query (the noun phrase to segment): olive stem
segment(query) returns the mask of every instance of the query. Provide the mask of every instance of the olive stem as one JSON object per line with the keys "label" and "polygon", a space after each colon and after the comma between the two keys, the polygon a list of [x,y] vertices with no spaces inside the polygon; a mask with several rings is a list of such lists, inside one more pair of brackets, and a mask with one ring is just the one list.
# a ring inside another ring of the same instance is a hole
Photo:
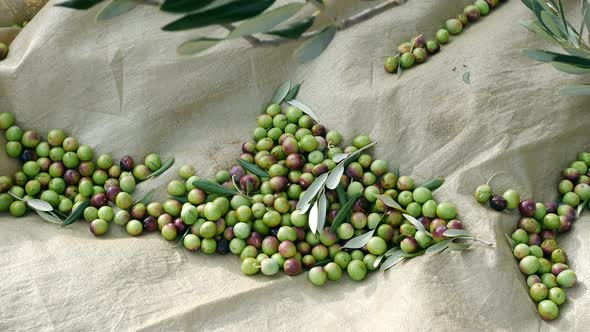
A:
{"label": "olive stem", "polygon": [[475,237],[471,238],[469,238],[473,241],[481,243],[489,246],[492,247],[494,246],[493,243],[488,242],[477,238]]}
{"label": "olive stem", "polygon": [[490,177],[486,183],[489,187],[489,185],[492,179],[498,175],[505,173],[506,173],[505,171],[502,171],[498,172],[494,174]]}
{"label": "olive stem", "polygon": [[[243,38],[249,42],[250,44],[254,46],[261,43],[263,42],[259,39],[255,37],[251,36],[245,36],[241,38]],[[222,25],[222,26],[231,32],[231,31],[235,30],[235,26],[233,24],[229,23],[225,23],[220,25]]]}

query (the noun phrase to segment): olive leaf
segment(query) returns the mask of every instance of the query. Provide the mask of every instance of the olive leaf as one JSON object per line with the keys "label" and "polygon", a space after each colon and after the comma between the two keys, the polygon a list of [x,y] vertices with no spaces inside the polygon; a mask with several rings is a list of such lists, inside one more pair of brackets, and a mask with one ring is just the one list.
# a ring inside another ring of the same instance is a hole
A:
{"label": "olive leaf", "polygon": [[140,203],[144,204],[145,205],[149,204],[151,201],[153,196],[154,196],[156,189],[157,188],[152,188],[154,189],[149,190],[142,198],[134,202],[133,205]]}
{"label": "olive leaf", "polygon": [[347,158],[350,154],[338,153],[339,154],[335,154],[332,159],[334,162],[339,163]]}
{"label": "olive leaf", "polygon": [[294,39],[298,38],[306,31],[312,26],[315,20],[315,16],[311,16],[299,21],[291,24],[284,28],[274,30],[266,32],[266,34],[274,35],[290,39]]}
{"label": "olive leaf", "polygon": [[427,251],[424,249],[417,251],[413,253],[402,253],[401,256],[405,258],[410,258],[419,256],[424,254]]}
{"label": "olive leaf", "polygon": [[589,74],[590,72],[590,67],[586,66],[575,65],[559,62],[555,62],[550,62],[550,64],[556,69],[563,72],[570,74],[578,75],[582,75]]}
{"label": "olive leaf", "polygon": [[244,21],[229,34],[227,38],[236,38],[269,31],[277,25],[291,17],[301,9],[305,5],[302,3],[291,3],[266,12]]}
{"label": "olive leaf", "polygon": [[590,60],[582,57],[552,52],[548,51],[529,49],[525,49],[524,51],[526,55],[538,61],[549,63],[552,62],[559,62],[577,65],[583,66],[590,67]]}
{"label": "olive leaf", "polygon": [[422,223],[412,216],[408,214],[402,214],[406,220],[407,219],[418,231],[421,231],[429,234],[429,232],[427,231]]}
{"label": "olive leaf", "polygon": [[36,213],[43,219],[47,221],[55,224],[59,224],[59,225],[63,224],[63,220],[47,212],[36,210]]}
{"label": "olive leaf", "polygon": [[405,212],[405,210],[392,198],[388,195],[376,195],[375,197],[389,207],[393,208],[402,212]]}
{"label": "olive leaf", "polygon": [[326,181],[326,187],[329,189],[334,190],[339,184],[342,176],[344,172],[344,165],[340,162],[333,170],[329,172],[329,175]]}
{"label": "olive leaf", "polygon": [[379,267],[379,265],[381,262],[385,257],[384,255],[381,255],[377,257],[376,258],[373,262],[373,268],[375,269]]}
{"label": "olive leaf", "polygon": [[160,10],[167,12],[178,13],[187,12],[191,12],[205,7],[216,0],[165,0],[161,6],[160,5]]}
{"label": "olive leaf", "polygon": [[436,190],[444,184],[445,180],[445,178],[443,177],[437,177],[439,178],[434,178],[430,180],[427,181],[420,186],[423,187],[424,187],[432,191]]}
{"label": "olive leaf", "polygon": [[280,85],[276,91],[272,99],[271,100],[271,104],[281,104],[284,100],[290,90],[291,84],[290,80],[287,80]]}
{"label": "olive leaf", "polygon": [[504,235],[507,240],[507,241],[511,248],[514,248],[516,245],[516,243],[509,235],[505,234]]}
{"label": "olive leaf", "polygon": [[347,248],[354,249],[358,249],[366,245],[373,235],[375,231],[375,229],[374,229],[355,237],[349,240],[346,244],[341,247],[342,249]]}
{"label": "olive leaf", "polygon": [[317,233],[319,218],[319,204],[317,200],[312,206],[310,210],[309,209],[308,219],[308,223],[310,230],[312,234],[316,234]]}
{"label": "olive leaf", "polygon": [[105,0],[68,0],[70,1],[65,1],[57,4],[54,6],[64,7],[74,9],[85,10],[90,8]]}
{"label": "olive leaf", "polygon": [[185,196],[167,196],[171,199],[177,200],[178,201],[183,204],[189,202],[187,197]]}
{"label": "olive leaf", "polygon": [[472,235],[462,229],[447,229],[443,234],[444,236],[449,237],[469,237]]}
{"label": "olive leaf", "polygon": [[236,159],[241,166],[245,169],[254,174],[260,177],[270,177],[270,175],[264,170],[257,165],[242,159]]}
{"label": "olive leaf", "polygon": [[317,231],[321,233],[322,233],[324,228],[326,217],[328,201],[325,195],[325,191],[322,191],[318,198],[318,214]]}
{"label": "olive leaf", "polygon": [[471,84],[470,76],[470,72],[468,71],[463,74],[463,78],[462,78],[464,83],[467,84]]}
{"label": "olive leaf", "polygon": [[208,180],[197,180],[193,182],[193,185],[197,188],[204,190],[205,192],[222,195],[226,196],[227,195],[237,195],[240,193],[236,191]]}
{"label": "olive leaf", "polygon": [[336,33],[337,29],[335,25],[329,25],[323,29],[317,34],[307,40],[300,45],[295,51],[293,55],[294,59],[299,63],[305,63],[310,61],[314,59],[320,55],[330,43],[334,37]]}
{"label": "olive leaf", "polygon": [[580,85],[568,85],[561,89],[560,92],[562,95],[575,96],[590,96],[590,84],[584,84]]}
{"label": "olive leaf", "polygon": [[350,212],[353,205],[360,196],[360,193],[356,193],[358,194],[353,195],[340,209],[338,213],[333,221],[331,226],[332,230],[336,230],[345,220],[348,216]]}
{"label": "olive leaf", "polygon": [[301,86],[302,83],[295,84],[289,91],[285,97],[284,100],[287,101],[294,99],[297,95]]}
{"label": "olive leaf", "polygon": [[192,40],[187,41],[180,45],[177,49],[177,53],[181,55],[186,55],[195,54],[203,51],[216,45],[225,39],[213,38],[208,38],[202,37],[204,38],[199,38]]}
{"label": "olive leaf", "polygon": [[452,241],[452,239],[448,239],[437,243],[427,248],[426,251],[427,254],[435,254],[444,251],[449,245]]}
{"label": "olive leaf", "polygon": [[256,16],[271,6],[276,0],[259,0],[255,1],[249,0],[237,0],[227,4],[207,10],[189,14],[164,26],[162,29],[165,31],[177,31],[198,28],[216,24],[222,24],[240,21]]}
{"label": "olive leaf", "polygon": [[317,178],[307,189],[300,200],[298,202],[296,208],[300,210],[304,214],[307,210],[301,209],[307,205],[316,197],[319,192],[323,187],[327,179],[329,173],[324,173]]}
{"label": "olive leaf", "polygon": [[313,118],[316,122],[319,122],[319,118],[317,114],[308,106],[300,101],[299,101],[295,99],[292,99],[287,101],[287,103],[298,108],[304,113],[308,115]]}
{"label": "olive leaf", "polygon": [[317,266],[324,266],[333,261],[331,258],[326,258],[328,259],[321,260],[315,263],[314,266],[314,267]]}
{"label": "olive leaf", "polygon": [[338,198],[338,200],[341,206],[341,208],[346,205],[347,201],[348,201],[348,197],[341,183],[336,187],[336,191]]}
{"label": "olive leaf", "polygon": [[448,248],[453,251],[463,251],[471,247],[472,243],[459,243],[453,242],[449,244]]}
{"label": "olive leaf", "polygon": [[577,208],[576,214],[576,218],[579,218],[585,206],[586,207],[588,204],[589,200],[587,199],[583,201]]}
{"label": "olive leaf", "polygon": [[521,21],[520,24],[527,29],[532,32],[549,42],[557,45],[560,46],[563,44],[550,33],[537,21]]}
{"label": "olive leaf", "polygon": [[346,157],[343,162],[346,165],[353,161],[361,152],[368,149],[377,144],[377,142],[373,142],[363,147],[352,153],[346,155]]}
{"label": "olive leaf", "polygon": [[96,17],[96,21],[106,21],[126,13],[134,9],[139,4],[139,0],[110,0],[105,7],[100,10]]}
{"label": "olive leaf", "polygon": [[402,256],[403,252],[399,250],[395,252],[384,261],[380,268],[380,271],[385,271],[396,265],[405,259],[406,258]]}
{"label": "olive leaf", "polygon": [[188,235],[191,231],[191,227],[187,227],[183,234],[179,239],[177,242],[176,247],[178,247],[183,245],[183,241],[187,234]]}
{"label": "olive leaf", "polygon": [[37,211],[39,211],[48,212],[53,211],[53,207],[47,202],[39,199],[27,199],[25,201],[28,206]]}
{"label": "olive leaf", "polygon": [[76,209],[72,211],[70,215],[64,221],[62,225],[64,227],[74,223],[75,222],[81,217],[85,209],[90,205],[90,201],[87,201],[80,203]]}
{"label": "olive leaf", "polygon": [[398,251],[402,250],[398,247],[394,247],[390,248],[388,251],[387,250],[384,254],[385,257],[389,257]]}
{"label": "olive leaf", "polygon": [[162,166],[152,173],[147,176],[146,179],[156,177],[164,173],[165,172],[174,164],[175,160],[176,159],[172,158],[164,163]]}

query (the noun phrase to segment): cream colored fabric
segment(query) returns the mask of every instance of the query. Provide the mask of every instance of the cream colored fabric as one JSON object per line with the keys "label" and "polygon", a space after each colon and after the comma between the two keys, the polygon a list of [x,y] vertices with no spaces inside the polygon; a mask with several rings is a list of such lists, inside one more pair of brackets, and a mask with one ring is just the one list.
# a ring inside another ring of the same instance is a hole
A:
{"label": "cream colored fabric", "polygon": [[[46,133],[52,127],[66,128],[72,135],[104,152],[141,156],[154,152],[178,159],[174,170],[184,163],[193,163],[203,177],[231,164],[240,151],[240,143],[250,136],[261,107],[282,80],[305,81],[298,97],[319,112],[323,125],[343,132],[348,139],[365,132],[379,142],[373,153],[421,181],[439,175],[448,179],[435,198],[455,203],[470,232],[498,244],[495,248],[476,247],[464,253],[451,252],[415,258],[385,273],[373,273],[362,283],[344,279],[317,289],[305,277],[244,277],[237,257],[187,253],[153,233],[132,239],[114,224],[108,236],[93,238],[84,221],[63,229],[32,216],[21,219],[0,215],[0,331],[129,330],[349,330],[353,331],[478,330],[587,330],[590,323],[590,300],[587,291],[590,269],[590,212],[576,222],[571,233],[559,237],[581,282],[568,292],[569,302],[563,306],[559,321],[542,323],[503,235],[514,228],[518,217],[513,213],[496,213],[474,202],[471,191],[497,170],[510,172],[494,181],[497,191],[513,188],[539,200],[555,200],[560,171],[588,145],[589,99],[559,96],[557,86],[576,80],[531,60],[520,52],[523,47],[545,46],[517,23],[531,15],[518,0],[510,0],[443,48],[442,52],[399,78],[385,73],[381,63],[395,45],[419,31],[430,35],[469,1],[412,1],[339,34],[321,57],[306,65],[295,65],[289,57],[296,44],[253,49],[243,40],[222,44],[201,55],[181,58],[175,54],[176,45],[203,32],[163,33],[158,28],[172,18],[144,7],[104,25],[93,22],[97,9],[81,12],[46,6],[12,43],[10,57],[0,64],[0,110],[17,113],[19,125]],[[168,183],[175,171],[140,185],[141,191]],[[0,173],[8,174],[18,167],[1,152]],[[469,71],[472,84],[465,84],[461,76]]]}

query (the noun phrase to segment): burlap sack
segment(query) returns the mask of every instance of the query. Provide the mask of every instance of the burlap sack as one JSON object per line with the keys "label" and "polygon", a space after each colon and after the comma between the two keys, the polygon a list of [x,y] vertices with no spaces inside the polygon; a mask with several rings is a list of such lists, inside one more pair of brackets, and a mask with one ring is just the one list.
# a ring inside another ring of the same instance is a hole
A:
{"label": "burlap sack", "polygon": [[[373,153],[420,181],[439,175],[448,179],[435,198],[455,203],[470,232],[497,244],[495,248],[476,247],[464,253],[451,252],[415,258],[385,273],[374,273],[360,284],[344,279],[321,288],[312,286],[304,277],[245,277],[235,256],[192,254],[165,241],[156,233],[132,239],[115,226],[107,237],[93,238],[84,222],[60,229],[32,215],[21,219],[0,215],[0,330],[336,330],[586,330],[590,320],[590,302],[585,290],[590,272],[588,214],[576,222],[571,233],[559,237],[581,282],[569,292],[558,321],[547,323],[541,321],[503,235],[516,226],[517,214],[498,214],[474,202],[471,191],[493,173],[503,170],[510,174],[494,181],[497,191],[513,188],[539,200],[554,200],[561,170],[588,145],[588,98],[559,96],[558,86],[577,80],[523,56],[521,48],[545,46],[517,23],[532,16],[518,0],[510,0],[443,48],[442,52],[398,78],[383,72],[383,57],[398,43],[421,31],[431,36],[446,18],[454,16],[468,1],[412,1],[339,34],[321,57],[306,65],[295,65],[290,56],[296,44],[253,49],[244,40],[224,43],[198,56],[178,57],[174,50],[181,42],[204,32],[164,33],[158,29],[172,18],[143,6],[104,25],[93,22],[97,9],[81,12],[46,6],[13,42],[9,58],[0,63],[0,110],[17,113],[19,125],[44,132],[59,126],[100,152],[141,156],[153,152],[178,158],[173,171],[140,186],[140,191],[166,184],[182,163],[196,164],[199,175],[207,176],[230,165],[255,126],[255,117],[282,80],[305,81],[298,97],[318,111],[323,125],[343,132],[348,139],[365,132],[379,142]],[[8,174],[18,167],[1,152],[0,174]],[[471,84],[463,83],[464,72],[470,72]]]}

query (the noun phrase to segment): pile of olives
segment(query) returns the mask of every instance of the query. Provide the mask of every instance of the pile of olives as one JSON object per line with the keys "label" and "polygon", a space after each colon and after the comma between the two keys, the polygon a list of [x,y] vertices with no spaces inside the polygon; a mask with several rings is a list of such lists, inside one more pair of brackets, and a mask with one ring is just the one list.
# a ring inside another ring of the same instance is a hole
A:
{"label": "pile of olives", "polygon": [[[168,184],[169,198],[161,205],[163,213],[157,217],[157,224],[165,240],[181,242],[187,250],[224,254],[231,252],[241,258],[241,267],[244,274],[276,275],[281,270],[292,277],[308,270],[308,279],[315,285],[338,280],[346,273],[353,280],[363,280],[369,271],[379,270],[380,257],[392,248],[397,248],[407,254],[419,254],[432,245],[446,239],[444,234],[447,229],[463,229],[462,221],[456,220],[457,210],[452,204],[435,202],[431,189],[415,185],[412,177],[399,175],[391,171],[387,161],[374,158],[360,150],[373,143],[370,137],[362,135],[355,137],[351,145],[342,148],[343,138],[338,131],[329,131],[295,106],[282,107],[278,104],[271,104],[258,118],[252,139],[242,144],[239,160],[267,173],[252,172],[238,162],[228,170],[221,170],[209,179],[201,179],[195,175],[195,168],[189,165],[181,166],[178,178]],[[310,213],[297,210],[297,203],[318,177],[335,169],[342,153],[351,154],[359,150],[358,156],[348,163],[335,190],[324,190],[327,200],[325,228],[313,233],[309,225]],[[367,238],[366,244],[358,248],[342,248],[348,241],[373,230],[372,236]],[[208,191],[199,185],[199,181],[207,181],[221,188],[236,191],[232,196]],[[348,216],[337,226],[332,224],[341,210],[352,197],[359,197],[353,203]],[[399,203],[403,210],[391,208],[378,199],[376,195],[385,195]],[[403,217],[403,213],[413,216],[422,223],[426,231],[421,231]]]}
{"label": "pile of olives", "polygon": [[590,174],[587,170],[590,166],[590,152],[581,152],[576,161],[571,162],[570,166],[563,171],[563,179],[558,186],[560,197],[560,203],[554,202],[540,203],[530,199],[521,199],[519,194],[514,190],[507,190],[501,195],[493,195],[492,189],[489,184],[481,185],[477,187],[474,194],[477,201],[484,204],[489,202],[491,208],[497,211],[518,209],[521,216],[516,229],[511,236],[514,257],[519,261],[520,271],[527,276],[527,283],[530,288],[530,295],[533,300],[538,303],[538,312],[544,320],[552,320],[558,317],[560,307],[567,299],[564,288],[572,287],[576,284],[577,278],[576,273],[567,266],[568,260],[566,252],[557,245],[556,238],[558,234],[570,231],[573,223],[583,208],[587,206],[590,199]]}
{"label": "pile of olives", "polygon": [[446,21],[443,28],[439,29],[436,33],[434,39],[426,40],[422,34],[415,37],[410,41],[402,43],[398,46],[396,55],[387,57],[384,62],[384,67],[387,72],[392,73],[396,72],[400,66],[402,70],[412,68],[415,64],[420,64],[426,61],[428,54],[434,54],[438,52],[441,44],[445,44],[449,41],[450,35],[458,35],[468,23],[476,22],[481,16],[485,16],[489,14],[490,10],[498,6],[501,0],[476,0],[474,4],[465,7],[462,13],[453,18]]}
{"label": "pile of olives", "polygon": [[[102,235],[108,231],[110,221],[126,226],[128,234],[137,235],[143,232],[157,230],[156,221],[152,215],[160,215],[160,211],[154,212],[152,207],[136,202],[131,195],[135,191],[136,184],[147,179],[150,174],[162,166],[161,158],[155,154],[151,154],[146,157],[143,164],[136,164],[131,155],[121,158],[118,165],[114,163],[113,157],[109,154],[102,154],[96,158],[93,149],[87,145],[82,145],[73,137],[67,137],[63,130],[58,129],[50,130],[45,141],[37,131],[31,130],[26,131],[17,126],[15,116],[10,113],[0,113],[0,130],[5,130],[5,136],[8,142],[5,147],[7,155],[22,161],[22,168],[11,176],[0,176],[0,212],[9,211],[13,217],[23,217],[29,208],[25,201],[34,198],[38,198],[50,204],[58,215],[66,216],[83,204],[88,206],[83,210],[82,217],[90,223],[90,229],[94,235]],[[120,209],[116,214],[113,205]]]}

